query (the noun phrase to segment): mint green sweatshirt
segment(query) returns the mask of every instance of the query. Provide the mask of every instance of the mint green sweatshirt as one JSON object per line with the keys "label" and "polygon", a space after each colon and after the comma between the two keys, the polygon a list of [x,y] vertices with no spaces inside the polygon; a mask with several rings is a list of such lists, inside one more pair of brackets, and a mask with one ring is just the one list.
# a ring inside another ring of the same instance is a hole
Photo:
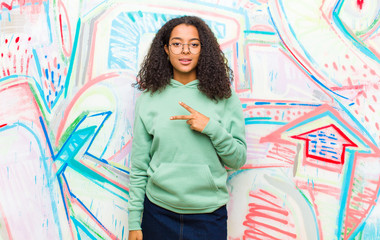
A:
{"label": "mint green sweatshirt", "polygon": [[[208,213],[214,211],[228,202],[229,196],[226,184],[227,176],[226,166],[233,169],[238,169],[244,165],[246,157],[245,126],[241,103],[236,93],[232,92],[232,96],[228,99],[224,99],[217,102],[210,99],[198,90],[198,79],[185,85],[172,79],[169,85],[161,92],[151,93],[146,91],[137,99],[135,113],[131,159],[132,165],[130,179],[129,230],[141,230],[141,218],[143,210],[143,204],[145,195],[155,204],[161,207],[180,214],[195,213]],[[180,100],[195,110],[210,118],[202,133],[192,130],[185,120],[170,120],[171,116],[191,114],[179,104]]]}

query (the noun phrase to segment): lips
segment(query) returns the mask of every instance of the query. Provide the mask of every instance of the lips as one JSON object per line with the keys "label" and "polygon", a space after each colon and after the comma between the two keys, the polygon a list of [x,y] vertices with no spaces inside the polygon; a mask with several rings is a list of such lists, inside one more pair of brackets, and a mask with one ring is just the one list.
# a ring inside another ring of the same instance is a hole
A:
{"label": "lips", "polygon": [[186,58],[183,58],[179,59],[179,62],[184,65],[187,65],[191,63],[192,59]]}

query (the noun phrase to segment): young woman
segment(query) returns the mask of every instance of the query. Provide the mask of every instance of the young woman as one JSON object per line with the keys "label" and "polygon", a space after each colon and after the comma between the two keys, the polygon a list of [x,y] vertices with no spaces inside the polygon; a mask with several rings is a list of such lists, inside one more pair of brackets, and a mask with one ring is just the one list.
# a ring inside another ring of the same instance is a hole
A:
{"label": "young woman", "polygon": [[170,20],[158,31],[138,75],[138,88],[144,91],[136,103],[134,129],[131,160],[132,164],[130,180],[129,223],[129,239],[159,240],[184,239],[194,240],[211,239],[223,240],[227,238],[227,217],[226,204],[229,198],[226,184],[227,176],[226,167],[238,169],[246,162],[246,147],[244,122],[240,100],[231,89],[232,73],[222,52],[215,36],[205,22],[197,17],[185,16]]}

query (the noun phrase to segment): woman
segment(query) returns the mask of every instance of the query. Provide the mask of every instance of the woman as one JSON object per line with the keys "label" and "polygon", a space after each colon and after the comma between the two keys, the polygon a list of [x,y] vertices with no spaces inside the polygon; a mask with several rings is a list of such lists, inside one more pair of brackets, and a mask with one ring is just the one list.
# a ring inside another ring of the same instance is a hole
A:
{"label": "woman", "polygon": [[219,240],[227,238],[227,215],[226,206],[229,196],[226,185],[227,175],[226,167],[237,169],[244,165],[246,158],[246,150],[244,121],[240,101],[236,94],[231,90],[232,70],[228,67],[227,62],[213,33],[204,21],[197,17],[186,16],[170,20],[158,31],[138,75],[138,88],[144,91],[136,103],[134,133],[131,158],[132,164],[130,179],[129,223],[129,239],[160,240],[168,239]]}

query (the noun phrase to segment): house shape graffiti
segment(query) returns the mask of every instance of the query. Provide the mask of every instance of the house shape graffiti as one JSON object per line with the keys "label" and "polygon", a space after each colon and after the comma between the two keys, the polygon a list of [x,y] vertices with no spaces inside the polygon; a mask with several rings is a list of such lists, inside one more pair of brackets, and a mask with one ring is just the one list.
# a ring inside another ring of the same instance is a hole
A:
{"label": "house shape graffiti", "polygon": [[304,164],[306,164],[323,167],[324,162],[335,164],[340,170],[343,165],[345,160],[346,147],[358,147],[347,135],[334,124],[329,125],[325,126],[305,132],[304,133],[292,136],[292,138],[306,141],[305,142],[305,156],[306,156]]}
{"label": "house shape graffiti", "polygon": [[[294,178],[295,184],[309,202],[314,210],[320,237],[327,238],[334,235],[338,239],[353,239],[360,230],[374,207],[379,194],[380,176],[368,178],[359,170],[359,166],[371,161],[380,157],[380,150],[369,138],[370,134],[364,134],[357,129],[356,123],[345,120],[337,110],[328,105],[321,105],[314,110],[280,128],[261,139],[261,142],[274,142],[279,144],[290,145],[298,144],[300,150],[298,160],[295,160],[294,171]],[[330,194],[332,201],[328,209],[321,203],[321,199],[325,199]],[[333,218],[336,225],[324,224]],[[336,176],[335,182],[331,180],[330,176]]]}

